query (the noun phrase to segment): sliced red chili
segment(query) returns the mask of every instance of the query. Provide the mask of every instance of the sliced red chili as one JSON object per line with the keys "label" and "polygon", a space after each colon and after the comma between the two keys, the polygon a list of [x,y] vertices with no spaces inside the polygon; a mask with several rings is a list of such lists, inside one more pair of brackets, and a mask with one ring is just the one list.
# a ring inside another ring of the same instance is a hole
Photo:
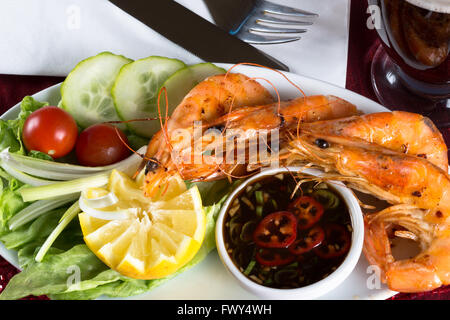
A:
{"label": "sliced red chili", "polygon": [[309,229],[316,223],[320,220],[324,212],[323,206],[316,200],[312,197],[308,196],[301,196],[295,200],[289,205],[288,210],[294,213],[298,220],[298,228],[301,230]]}
{"label": "sliced red chili", "polygon": [[264,266],[278,266],[288,264],[294,261],[295,257],[287,249],[281,250],[271,249],[259,248],[256,253],[255,258],[258,263]]}
{"label": "sliced red chili", "polygon": [[321,226],[316,226],[309,230],[306,236],[296,240],[288,249],[292,254],[299,255],[310,251],[321,244],[325,237],[325,233]]}
{"label": "sliced red chili", "polygon": [[325,227],[325,239],[320,247],[314,248],[315,252],[319,257],[327,259],[336,258],[348,253],[351,243],[351,234],[344,226],[336,224],[330,224]]}
{"label": "sliced red chili", "polygon": [[260,221],[253,234],[253,241],[259,246],[265,248],[286,248],[295,241],[297,233],[297,219],[291,212],[281,211],[267,215]]}

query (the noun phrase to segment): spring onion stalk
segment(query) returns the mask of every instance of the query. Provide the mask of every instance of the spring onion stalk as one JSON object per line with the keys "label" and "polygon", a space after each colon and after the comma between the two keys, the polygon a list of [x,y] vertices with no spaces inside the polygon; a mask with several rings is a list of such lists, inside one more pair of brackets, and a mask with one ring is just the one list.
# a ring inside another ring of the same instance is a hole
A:
{"label": "spring onion stalk", "polygon": [[108,182],[110,174],[109,172],[94,175],[69,181],[64,181],[42,186],[34,187],[29,187],[23,188],[19,191],[23,199],[23,201],[27,202],[46,199],[77,193],[78,193],[88,188],[92,188],[105,186]]}
{"label": "spring onion stalk", "polygon": [[40,186],[55,183],[55,181],[38,178],[27,174],[16,169],[12,167],[6,163],[2,162],[0,165],[4,170],[4,171],[21,182],[33,186]]}
{"label": "spring onion stalk", "polygon": [[41,262],[47,252],[57,238],[70,222],[81,212],[78,201],[76,201],[64,214],[56,227],[48,237],[39,250],[35,258],[36,262]]}
{"label": "spring onion stalk", "polygon": [[[1,162],[18,171],[41,178],[66,181],[86,177],[105,172],[110,172],[114,169],[122,171],[130,175],[134,173],[142,159],[138,154],[134,154],[124,160],[108,166],[98,167],[87,167],[38,159],[18,154],[11,153],[6,149],[0,153],[0,158]],[[141,154],[146,152],[146,147],[142,147],[136,152]]]}
{"label": "spring onion stalk", "polygon": [[0,158],[3,160],[7,160],[11,159],[22,164],[23,165],[29,167],[33,167],[37,169],[44,170],[50,170],[55,172],[70,173],[93,173],[98,172],[103,170],[103,167],[87,167],[76,165],[69,164],[65,163],[60,163],[52,161],[30,157],[19,154],[9,152],[7,148],[0,153]]}
{"label": "spring onion stalk", "polygon": [[278,208],[277,202],[273,199],[271,199],[272,204],[275,210],[279,209]]}
{"label": "spring onion stalk", "polygon": [[43,200],[37,201],[28,206],[20,211],[14,216],[9,220],[8,224],[10,230],[15,230],[20,227],[33,220],[43,214],[60,207],[68,203],[75,201],[80,195],[77,194],[68,196],[60,197],[49,200]]}
{"label": "spring onion stalk", "polygon": [[256,207],[256,212],[257,216],[261,217],[263,212],[263,206],[259,205]]}
{"label": "spring onion stalk", "polygon": [[250,261],[250,262],[244,272],[244,274],[248,276],[250,274],[254,267],[256,263],[256,262],[257,261],[254,260]]}
{"label": "spring onion stalk", "polygon": [[[91,174],[88,173],[82,173],[84,174],[76,173],[68,173],[58,172],[50,169],[41,169],[31,166],[25,165],[19,161],[15,160],[14,156],[10,153],[6,153],[2,152],[1,156],[2,166],[3,168],[5,164],[17,170],[25,173],[31,175],[38,177],[51,179],[56,180],[70,180],[78,178],[81,176],[86,176]],[[50,163],[54,163],[55,162],[47,161]]]}
{"label": "spring onion stalk", "polygon": [[263,205],[264,202],[263,193],[262,191],[255,191],[255,195],[256,201],[258,205]]}

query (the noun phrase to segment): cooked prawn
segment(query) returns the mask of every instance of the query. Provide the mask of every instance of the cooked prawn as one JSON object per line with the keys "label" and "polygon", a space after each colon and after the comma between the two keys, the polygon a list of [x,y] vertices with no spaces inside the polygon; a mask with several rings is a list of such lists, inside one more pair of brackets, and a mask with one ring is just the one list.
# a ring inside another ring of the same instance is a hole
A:
{"label": "cooked prawn", "polygon": [[[379,266],[383,272],[382,278],[393,291],[412,292],[430,290],[445,284],[450,284],[450,224],[450,179],[447,172],[423,158],[390,150],[379,145],[356,138],[312,133],[303,128],[302,133],[291,141],[291,153],[289,161],[305,161],[322,168],[329,173],[327,178],[347,182],[350,187],[373,195],[394,205],[380,212],[366,216],[365,240],[364,251],[369,262]],[[400,227],[404,230],[397,230],[393,235],[418,241],[422,251],[414,258],[396,261],[392,254],[387,230],[393,227]]]}
{"label": "cooked prawn", "polygon": [[[185,180],[205,180],[222,179],[228,175],[232,176],[241,177],[248,171],[245,167],[250,163],[248,149],[238,150],[236,145],[249,148],[251,143],[257,143],[263,133],[266,139],[271,139],[271,130],[283,131],[297,126],[302,123],[357,114],[358,112],[355,106],[342,99],[332,96],[308,96],[287,101],[258,106],[248,106],[237,109],[221,117],[203,124],[197,137],[190,139],[197,135],[193,132],[188,133],[188,143],[178,143],[176,134],[172,143],[174,147],[172,154],[172,160],[182,164],[178,167],[178,171]],[[244,151],[245,156],[241,162],[235,161],[234,152]],[[219,135],[211,136],[207,134],[211,128],[219,131]],[[233,140],[231,147],[228,132],[234,132]],[[209,155],[205,155],[205,146],[214,152]],[[233,156],[232,161],[225,161],[224,157],[231,155]],[[218,144],[221,151],[226,149],[226,153],[220,153],[216,152]],[[199,139],[200,149],[195,151],[196,143]],[[194,163],[193,157],[200,156],[200,160]],[[254,169],[269,163],[263,163],[252,168]],[[228,129],[226,137],[221,133]],[[284,136],[280,136],[280,141],[283,141]],[[256,162],[263,161],[259,158]],[[173,159],[175,153],[177,158]]]}
{"label": "cooked prawn", "polygon": [[207,124],[208,127],[226,124],[226,129],[236,129],[247,130],[251,129],[268,130],[285,127],[289,128],[293,128],[304,123],[332,119],[336,119],[358,114],[356,106],[340,98],[333,96],[316,95],[312,96],[301,97],[288,101],[283,101],[279,104],[275,103],[267,105],[242,107]]}
{"label": "cooked prawn", "polygon": [[149,143],[146,154],[147,158],[155,157],[160,159],[169,157],[170,149],[164,136],[164,130],[170,140],[171,135],[176,129],[192,127],[195,121],[209,121],[217,118],[230,111],[231,107],[235,107],[267,104],[274,101],[269,91],[256,81],[249,78],[242,74],[234,73],[212,76],[201,82],[190,91],[182,101],[175,109],[170,117],[167,121],[165,128],[156,133]]}
{"label": "cooked prawn", "polygon": [[400,111],[387,112],[375,113],[333,120],[310,123],[302,125],[302,129],[311,132],[345,137],[358,138],[368,142],[377,144],[392,150],[417,156],[428,160],[445,171],[447,171],[448,165],[447,148],[444,139],[439,131],[430,119],[418,114]]}
{"label": "cooked prawn", "polygon": [[[293,139],[290,144],[292,153],[289,161],[299,160],[309,162],[324,169],[329,172],[339,173],[341,180],[347,180],[357,189],[376,196],[393,204],[411,204],[423,209],[438,210],[446,217],[450,212],[450,179],[447,173],[427,160],[422,158],[398,152],[361,140],[344,137],[329,136],[302,132],[298,138]],[[438,222],[442,219],[430,214],[430,220]]]}
{"label": "cooked prawn", "polygon": [[[382,280],[393,290],[403,292],[415,292],[432,290],[441,286],[450,284],[450,224],[443,218],[441,223],[433,223],[427,220],[427,211],[408,205],[396,205],[377,213],[366,216],[365,221],[365,231],[364,254],[370,263],[379,266],[382,272]],[[413,258],[396,261],[392,253],[388,232],[394,226],[399,226],[406,230],[395,231],[394,236],[409,238],[418,242],[421,248],[421,252]]]}
{"label": "cooked prawn", "polygon": [[185,179],[203,180],[220,179],[244,171],[242,166],[234,164],[225,167],[221,165],[222,159],[215,154],[211,156],[200,155],[200,163],[193,161],[195,154],[192,150],[194,140],[198,139],[197,123],[201,123],[200,138],[204,139],[203,134],[206,130],[216,127],[222,130],[230,128],[242,130],[250,135],[259,130],[276,129],[286,126],[296,126],[302,122],[322,120],[358,114],[356,107],[344,100],[331,96],[319,96],[303,97],[289,101],[276,102],[266,89],[256,81],[241,74],[227,73],[229,74],[210,77],[193,88],[174,111],[162,130],[155,135],[150,142],[145,156],[148,161],[145,187],[147,196],[153,194],[157,189],[156,185],[160,183],[164,176],[175,170]]}

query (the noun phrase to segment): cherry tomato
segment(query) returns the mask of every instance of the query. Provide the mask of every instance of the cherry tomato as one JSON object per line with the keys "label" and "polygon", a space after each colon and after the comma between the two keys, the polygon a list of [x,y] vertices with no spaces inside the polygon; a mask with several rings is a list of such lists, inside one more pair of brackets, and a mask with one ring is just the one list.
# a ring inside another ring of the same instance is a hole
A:
{"label": "cherry tomato", "polygon": [[336,224],[330,224],[325,227],[325,239],[321,246],[314,248],[315,252],[318,256],[323,258],[328,259],[339,257],[347,253],[349,250],[351,243],[351,237],[350,233],[344,226]]}
{"label": "cherry tomato", "polygon": [[54,106],[49,106],[38,109],[29,115],[24,124],[22,138],[27,151],[36,150],[47,154],[56,159],[66,155],[74,148],[78,134],[78,129],[75,121],[71,115],[62,109]]}
{"label": "cherry tomato", "polygon": [[311,227],[320,220],[324,212],[323,206],[317,201],[313,198],[309,196],[300,196],[289,205],[288,210],[294,213],[298,220],[298,228],[301,230],[309,229]]}
{"label": "cherry tomato", "polygon": [[119,129],[109,124],[97,124],[89,127],[80,133],[76,146],[76,154],[79,164],[86,166],[103,166],[115,163],[129,156],[130,152],[126,145],[128,142],[126,135]]}
{"label": "cherry tomato", "polygon": [[321,244],[325,237],[324,231],[321,226],[316,226],[309,230],[309,231],[304,238],[297,239],[288,249],[292,254],[299,255],[310,251]]}
{"label": "cherry tomato", "polygon": [[297,221],[294,215],[290,212],[284,211],[280,211],[267,215],[260,221],[253,234],[253,239],[258,246],[265,248],[286,248],[295,241],[297,233]]}
{"label": "cherry tomato", "polygon": [[276,266],[288,264],[294,261],[295,258],[296,257],[286,250],[282,250],[270,249],[260,248],[256,253],[255,258],[258,263],[264,266]]}

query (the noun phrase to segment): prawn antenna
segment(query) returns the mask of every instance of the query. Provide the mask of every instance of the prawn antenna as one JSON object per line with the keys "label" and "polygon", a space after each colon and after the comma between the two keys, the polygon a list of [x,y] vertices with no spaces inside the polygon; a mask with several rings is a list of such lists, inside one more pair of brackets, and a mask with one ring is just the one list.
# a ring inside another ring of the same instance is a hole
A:
{"label": "prawn antenna", "polygon": [[[149,161],[155,163],[159,166],[163,166],[162,165],[160,162],[153,158],[150,158],[142,154],[141,154],[135,150],[130,146],[128,144],[122,137],[120,134],[119,129],[116,127],[114,127],[116,134],[122,143],[132,152],[140,157],[144,160]],[[112,122],[107,122],[110,123]]]}

